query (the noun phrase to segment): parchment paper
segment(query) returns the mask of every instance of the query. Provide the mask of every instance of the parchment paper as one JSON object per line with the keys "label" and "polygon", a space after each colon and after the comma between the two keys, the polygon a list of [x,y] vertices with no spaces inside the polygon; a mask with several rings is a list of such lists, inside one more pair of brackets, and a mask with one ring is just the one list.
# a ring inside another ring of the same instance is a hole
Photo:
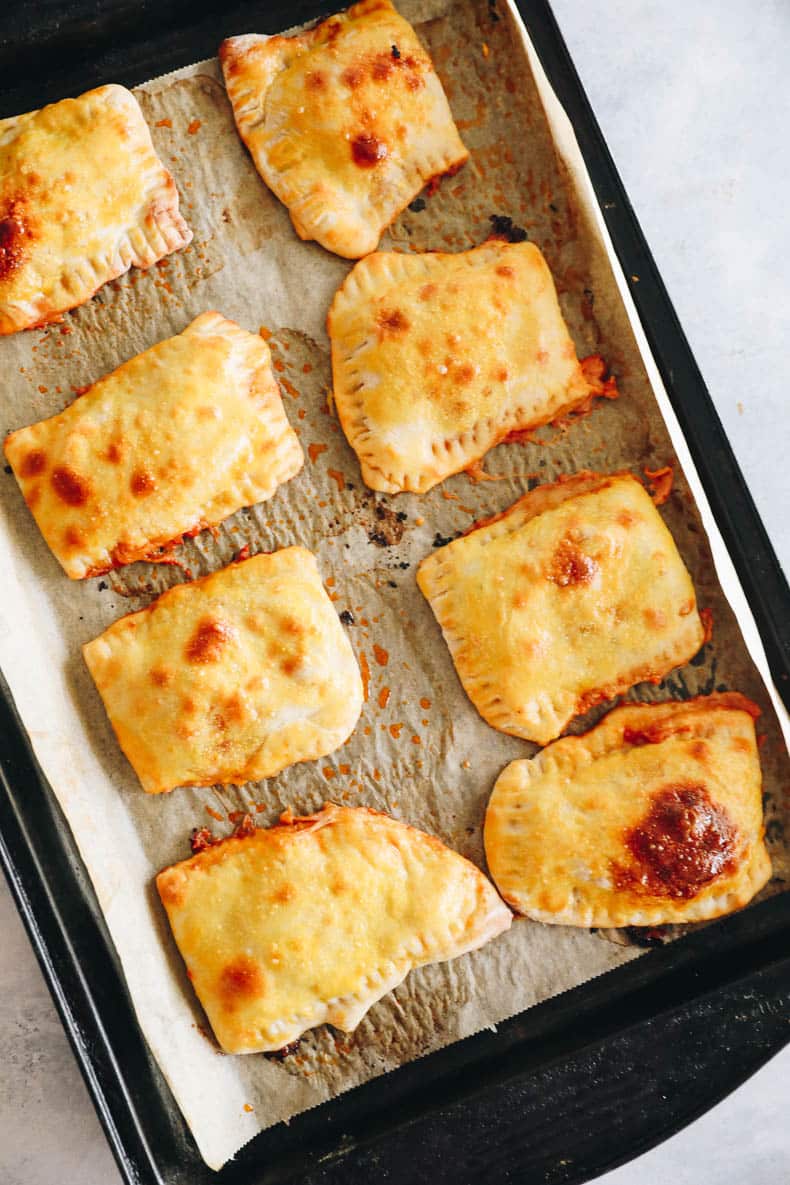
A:
{"label": "parchment paper", "polygon": [[296,238],[285,211],[262,184],[238,138],[215,60],[148,83],[137,92],[160,154],[176,177],[195,242],[148,273],[130,272],[57,326],[0,340],[4,431],[58,412],[80,388],[213,307],[253,331],[266,327],[290,418],[309,454],[304,471],[267,504],[238,513],[213,535],[207,531],[176,553],[195,577],[225,565],[246,542],[253,552],[301,542],[315,551],[337,609],[354,615],[348,630],[368,684],[368,699],[354,737],[334,756],[237,791],[180,789],[167,796],[146,797],[123,758],[81,657],[80,644],[186,575],[178,568],[140,564],[100,579],[70,583],[44,545],[10,475],[2,476],[0,660],[40,761],[68,817],[121,959],[140,1024],[208,1163],[216,1169],[257,1132],[362,1081],[489,1025],[635,957],[640,949],[599,933],[516,921],[510,932],[469,957],[413,973],[347,1037],[319,1028],[282,1064],[263,1058],[220,1055],[184,973],[152,885],[156,871],[189,854],[189,831],[206,823],[224,835],[239,810],[268,825],[285,807],[311,812],[328,799],[382,809],[427,830],[484,867],[480,829],[485,803],[501,767],[535,748],[488,728],[465,698],[435,621],[413,578],[418,559],[483,516],[504,509],[532,483],[583,468],[644,470],[675,464],[675,490],[662,511],[715,623],[714,642],[659,687],[640,685],[631,698],[649,700],[735,687],[760,703],[769,844],[780,889],[790,866],[784,828],[790,811],[781,735],[757,632],[646,346],[572,135],[520,24],[504,4],[403,1],[402,7],[433,55],[472,159],[462,172],[399,219],[382,245],[402,250],[464,249],[485,239],[491,213],[510,215],[546,253],[580,355],[599,350],[617,375],[622,396],[565,430],[541,429],[538,441],[496,448],[486,461],[491,483],[458,476],[423,496],[375,496],[363,486],[355,458],[327,405],[330,371],[324,315],[350,264]]}

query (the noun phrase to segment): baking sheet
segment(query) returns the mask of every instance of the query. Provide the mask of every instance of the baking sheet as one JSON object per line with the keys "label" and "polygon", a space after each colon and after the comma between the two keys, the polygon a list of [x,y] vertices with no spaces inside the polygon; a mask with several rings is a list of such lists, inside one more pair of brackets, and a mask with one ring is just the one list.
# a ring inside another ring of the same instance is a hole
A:
{"label": "baking sheet", "polygon": [[[538,442],[500,447],[485,462],[495,481],[478,484],[461,475],[423,496],[384,497],[365,490],[353,455],[325,403],[330,376],[323,316],[350,265],[295,237],[286,213],[261,183],[236,135],[215,61],[151,82],[137,91],[159,151],[175,174],[195,242],[159,267],[115,282],[58,326],[0,341],[5,381],[4,428],[14,428],[61,409],[77,389],[212,307],[270,337],[288,414],[308,454],[304,472],[270,502],[232,517],[213,538],[208,532],[177,553],[194,576],[219,568],[246,542],[254,552],[301,541],[315,551],[337,608],[354,615],[348,631],[368,680],[368,699],[354,738],[334,756],[240,791],[179,790],[166,797],[146,798],[122,757],[80,655],[80,644],[186,575],[177,569],[141,565],[79,585],[67,581],[41,541],[10,475],[3,479],[0,555],[6,582],[0,615],[0,660],[39,758],[71,823],[121,958],[140,1022],[208,1163],[216,1168],[257,1131],[348,1087],[523,1009],[639,954],[604,935],[520,922],[486,949],[445,966],[421,969],[375,1008],[351,1037],[319,1029],[286,1062],[224,1056],[216,1050],[167,932],[150,880],[161,867],[188,854],[189,830],[206,823],[225,833],[236,811],[251,809],[259,822],[272,823],[281,809],[314,810],[327,798],[381,808],[427,829],[482,865],[481,814],[495,777],[506,762],[535,748],[487,728],[464,697],[434,619],[413,582],[416,563],[437,543],[511,503],[530,483],[583,467],[656,469],[678,457],[695,483],[689,459],[646,348],[566,122],[514,17],[500,4],[402,4],[432,53],[473,160],[463,171],[399,220],[383,245],[403,250],[462,249],[486,238],[491,213],[508,214],[542,247],[553,270],[579,353],[602,352],[618,376],[622,398],[565,430],[541,429]],[[788,812],[778,721],[717,581],[716,566],[756,657],[765,669],[753,623],[696,481],[697,509],[680,474],[663,513],[694,576],[700,603],[714,610],[715,642],[658,688],[640,686],[633,698],[652,699],[735,686],[761,703],[769,840],[777,874],[786,878],[789,860],[782,829]]]}

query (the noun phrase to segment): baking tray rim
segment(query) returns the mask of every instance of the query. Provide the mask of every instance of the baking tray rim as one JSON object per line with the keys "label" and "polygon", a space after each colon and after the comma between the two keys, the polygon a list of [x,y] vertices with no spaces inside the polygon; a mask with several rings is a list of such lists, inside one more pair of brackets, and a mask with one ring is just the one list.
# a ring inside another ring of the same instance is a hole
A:
{"label": "baking tray rim", "polygon": [[[515,0],[555,94],[570,118],[617,256],[626,277],[639,276],[628,285],[642,325],[725,542],[755,616],[775,683],[786,704],[790,695],[790,592],[618,175],[548,3],[544,0]],[[131,1030],[145,1061],[151,1062],[92,890],[62,815],[48,839],[56,835],[64,867],[44,869],[31,837],[37,820],[25,795],[32,778],[55,818],[61,813],[33,755],[6,684],[0,683],[0,707],[9,729],[0,734],[0,861],[122,1175],[136,1185],[162,1181],[147,1120],[128,1085],[114,1039],[105,1022],[104,1008],[58,908],[58,889],[78,887],[87,917],[80,919],[104,947],[99,957],[130,1013]],[[541,1017],[616,985],[611,1001],[619,1002],[634,977],[664,983],[677,961],[688,980],[689,996],[667,996],[667,1010],[742,975],[745,979],[774,962],[781,936],[790,936],[790,902],[784,895],[708,927],[704,934],[720,935],[747,916],[754,919],[752,941],[735,945],[744,958],[730,963],[731,948],[719,979],[710,954],[684,955],[694,935],[560,995],[499,1026],[498,1034],[478,1034],[415,1063],[424,1078],[427,1067],[453,1060],[453,1050],[488,1047],[526,1016],[539,1025]],[[321,1105],[321,1114],[356,1107],[361,1096],[380,1093],[382,1083],[410,1068],[405,1067]],[[331,1142],[310,1157],[310,1168],[345,1154],[349,1141]],[[266,7],[282,25],[293,23],[295,5],[271,4]],[[697,1115],[737,1085],[741,1077],[706,1096]],[[595,1036],[555,1056],[567,1058],[595,1045]],[[600,1171],[649,1146],[642,1144],[595,1168]],[[319,16],[337,6],[323,2],[299,6]],[[400,1115],[384,1127],[391,1130],[420,1118]],[[680,1124],[656,1133],[655,1144],[695,1116],[690,1112]],[[229,1175],[224,1170],[205,1178],[220,1183]],[[188,64],[188,58],[165,63],[171,69]],[[257,1149],[268,1140],[264,1131],[252,1143]],[[433,1110],[440,1110],[444,1097],[433,1097]],[[124,77],[129,86],[145,79]],[[168,1089],[157,1070],[160,1091]],[[23,792],[21,804],[15,792],[17,783]],[[536,1066],[521,1070],[529,1076]]]}

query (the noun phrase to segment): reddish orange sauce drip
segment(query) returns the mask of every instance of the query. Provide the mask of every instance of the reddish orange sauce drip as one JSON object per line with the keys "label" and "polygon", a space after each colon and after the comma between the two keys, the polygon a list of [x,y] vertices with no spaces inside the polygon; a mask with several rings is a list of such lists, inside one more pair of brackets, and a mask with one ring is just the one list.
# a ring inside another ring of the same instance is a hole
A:
{"label": "reddish orange sauce drip", "polygon": [[653,471],[645,468],[644,472],[650,486],[652,500],[656,506],[663,505],[668,499],[672,491],[674,480],[674,474],[672,466],[666,466]]}
{"label": "reddish orange sauce drip", "polygon": [[191,850],[194,855],[196,855],[219,842],[219,841],[206,826],[194,830],[190,842]]}
{"label": "reddish orange sauce drip", "polygon": [[355,163],[362,168],[373,168],[388,156],[387,146],[375,136],[368,134],[362,134],[354,139],[351,144],[352,157]]}
{"label": "reddish orange sauce drip", "polygon": [[619,888],[635,889],[656,896],[687,899],[693,897],[714,878],[733,869],[735,862],[735,829],[726,812],[713,803],[704,787],[693,785],[668,785],[654,795],[648,813],[625,837],[625,843],[633,858],[633,868],[618,869],[616,879]]}

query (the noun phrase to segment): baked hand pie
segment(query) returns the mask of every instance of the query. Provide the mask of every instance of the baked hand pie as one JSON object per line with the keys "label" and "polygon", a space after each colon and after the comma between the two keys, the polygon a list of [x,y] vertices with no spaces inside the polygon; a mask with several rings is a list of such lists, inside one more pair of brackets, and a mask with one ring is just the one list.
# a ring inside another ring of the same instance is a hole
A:
{"label": "baked hand pie", "polygon": [[486,813],[484,838],[489,870],[505,900],[516,910],[538,921],[589,927],[644,926],[705,920],[743,907],[770,879],[771,865],[764,841],[761,776],[753,719],[760,709],[736,692],[683,701],[622,706],[611,711],[588,733],[555,741],[531,760],[517,760],[508,765],[497,780]]}
{"label": "baked hand pie", "polygon": [[432,836],[370,809],[327,805],[318,814],[300,818],[284,815],[280,824],[269,829],[252,829],[209,846],[192,858],[164,870],[157,878],[157,887],[188,974],[220,1045],[228,1054],[280,1050],[309,1029],[326,1022],[351,1032],[373,1004],[399,984],[414,967],[457,957],[480,946],[510,927],[511,915],[483,874],[474,865]]}
{"label": "baked hand pie", "polygon": [[413,30],[388,0],[363,0],[305,32],[294,36],[242,35],[223,41],[219,53],[237,128],[263,180],[288,209],[297,234],[347,258],[358,258],[376,249],[382,233],[428,181],[457,170],[468,158],[432,62]]}
{"label": "baked hand pie", "polygon": [[107,85],[17,117],[0,120],[0,335],[44,325],[88,300],[105,283],[125,273],[132,266],[147,268],[190,242],[192,235],[179,212],[178,194],[172,177],[157,157],[139,105],[131,93],[119,85]]}
{"label": "baked hand pie", "polygon": [[295,546],[235,563],[217,573],[170,588],[145,609],[122,617],[82,650],[120,744],[147,793],[161,793],[182,785],[242,784],[273,776],[289,765],[321,757],[342,745],[354,729],[362,707],[362,682],[353,651],[321,581],[316,561],[310,551]]}
{"label": "baked hand pie", "polygon": [[266,342],[214,311],[201,314],[180,334],[157,344],[101,379],[58,415],[10,434],[4,450],[42,534],[69,577],[92,577],[134,560],[158,560],[166,550],[244,507],[268,499],[303,466],[303,452],[287,420]]}
{"label": "baked hand pie", "polygon": [[334,400],[345,435],[359,458],[363,479],[370,488],[391,493],[407,490],[422,493],[447,477],[474,464],[497,443],[589,405],[594,395],[616,396],[614,381],[603,382],[604,364],[597,354],[580,364],[560,310],[551,274],[539,249],[530,243],[509,243],[494,239],[472,250],[456,253],[376,253],[357,263],[335,296],[326,321],[331,342]]}
{"label": "baked hand pie", "polygon": [[692,657],[706,640],[692,582],[670,534],[643,486],[633,476],[583,473],[529,491],[507,510],[422,560],[416,578],[441,627],[465,691],[485,720],[500,730],[543,745],[556,738],[574,716],[644,680],[659,682],[670,670]]}

